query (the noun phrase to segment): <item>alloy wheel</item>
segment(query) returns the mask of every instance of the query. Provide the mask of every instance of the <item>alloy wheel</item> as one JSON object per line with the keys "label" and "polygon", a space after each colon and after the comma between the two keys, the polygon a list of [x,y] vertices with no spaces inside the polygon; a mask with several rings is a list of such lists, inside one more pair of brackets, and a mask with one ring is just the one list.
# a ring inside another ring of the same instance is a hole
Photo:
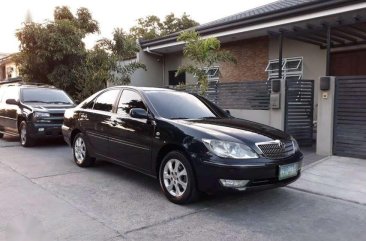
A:
{"label": "alloy wheel", "polygon": [[24,145],[26,144],[27,140],[27,133],[26,126],[24,125],[22,125],[20,132],[21,144]]}
{"label": "alloy wheel", "polygon": [[177,159],[171,159],[166,162],[166,163],[164,167],[163,174],[163,179],[164,185],[166,189],[172,196],[177,197],[178,197],[182,196],[185,192],[187,188],[188,182],[188,178],[187,171],[185,167],[182,163],[182,162]]}
{"label": "alloy wheel", "polygon": [[74,147],[74,151],[76,160],[78,164],[82,164],[85,159],[86,155],[86,147],[85,142],[82,137],[78,137],[75,142]]}

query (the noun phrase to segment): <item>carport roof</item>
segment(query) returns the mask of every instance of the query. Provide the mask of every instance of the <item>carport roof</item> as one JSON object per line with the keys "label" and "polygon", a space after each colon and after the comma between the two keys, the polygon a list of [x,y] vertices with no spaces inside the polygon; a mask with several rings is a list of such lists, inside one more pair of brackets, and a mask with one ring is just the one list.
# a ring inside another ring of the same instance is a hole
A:
{"label": "carport roof", "polygon": [[[257,24],[270,21],[303,14],[310,13],[333,8],[338,6],[342,6],[364,1],[356,0],[279,0],[253,9],[252,9],[207,23],[193,28],[202,35],[206,35],[250,25]],[[180,32],[177,32],[163,37],[151,40],[140,40],[140,44],[143,48],[170,43],[175,41]]]}

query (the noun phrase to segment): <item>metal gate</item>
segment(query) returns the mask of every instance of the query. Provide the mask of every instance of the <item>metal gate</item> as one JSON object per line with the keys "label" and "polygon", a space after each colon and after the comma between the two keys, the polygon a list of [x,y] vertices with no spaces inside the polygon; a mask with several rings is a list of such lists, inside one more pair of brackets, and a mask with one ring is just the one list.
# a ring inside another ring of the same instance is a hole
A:
{"label": "metal gate", "polygon": [[296,78],[286,77],[286,86],[285,109],[285,131],[292,136],[298,141],[300,145],[305,146],[311,146],[313,143],[313,115],[314,101],[313,103],[314,95],[314,80],[305,80]]}
{"label": "metal gate", "polygon": [[333,155],[366,158],[366,76],[357,76],[355,77],[337,77],[335,84],[335,94],[334,117],[333,140]]}

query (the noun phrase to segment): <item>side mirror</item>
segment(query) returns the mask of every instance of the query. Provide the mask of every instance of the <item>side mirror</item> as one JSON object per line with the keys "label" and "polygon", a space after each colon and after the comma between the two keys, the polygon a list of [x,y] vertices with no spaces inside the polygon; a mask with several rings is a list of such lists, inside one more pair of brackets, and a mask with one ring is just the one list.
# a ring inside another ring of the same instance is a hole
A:
{"label": "side mirror", "polygon": [[18,101],[14,99],[7,99],[6,102],[6,104],[13,105],[18,105]]}
{"label": "side mirror", "polygon": [[148,119],[148,115],[147,111],[141,108],[132,108],[129,113],[131,117],[139,119]]}

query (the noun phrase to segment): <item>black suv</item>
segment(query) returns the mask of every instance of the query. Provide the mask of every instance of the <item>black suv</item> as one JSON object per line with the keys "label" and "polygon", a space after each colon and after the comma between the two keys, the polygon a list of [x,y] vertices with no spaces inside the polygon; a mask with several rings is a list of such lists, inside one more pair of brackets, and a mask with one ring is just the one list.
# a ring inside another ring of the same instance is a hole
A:
{"label": "black suv", "polygon": [[31,84],[13,83],[0,85],[0,138],[2,138],[4,134],[15,136],[20,135],[20,139],[21,145],[26,147],[34,145],[36,140],[42,138],[53,138],[62,137],[61,126],[62,126],[64,113],[66,109],[74,107],[74,103],[70,97],[63,91],[52,86],[40,84]]}

